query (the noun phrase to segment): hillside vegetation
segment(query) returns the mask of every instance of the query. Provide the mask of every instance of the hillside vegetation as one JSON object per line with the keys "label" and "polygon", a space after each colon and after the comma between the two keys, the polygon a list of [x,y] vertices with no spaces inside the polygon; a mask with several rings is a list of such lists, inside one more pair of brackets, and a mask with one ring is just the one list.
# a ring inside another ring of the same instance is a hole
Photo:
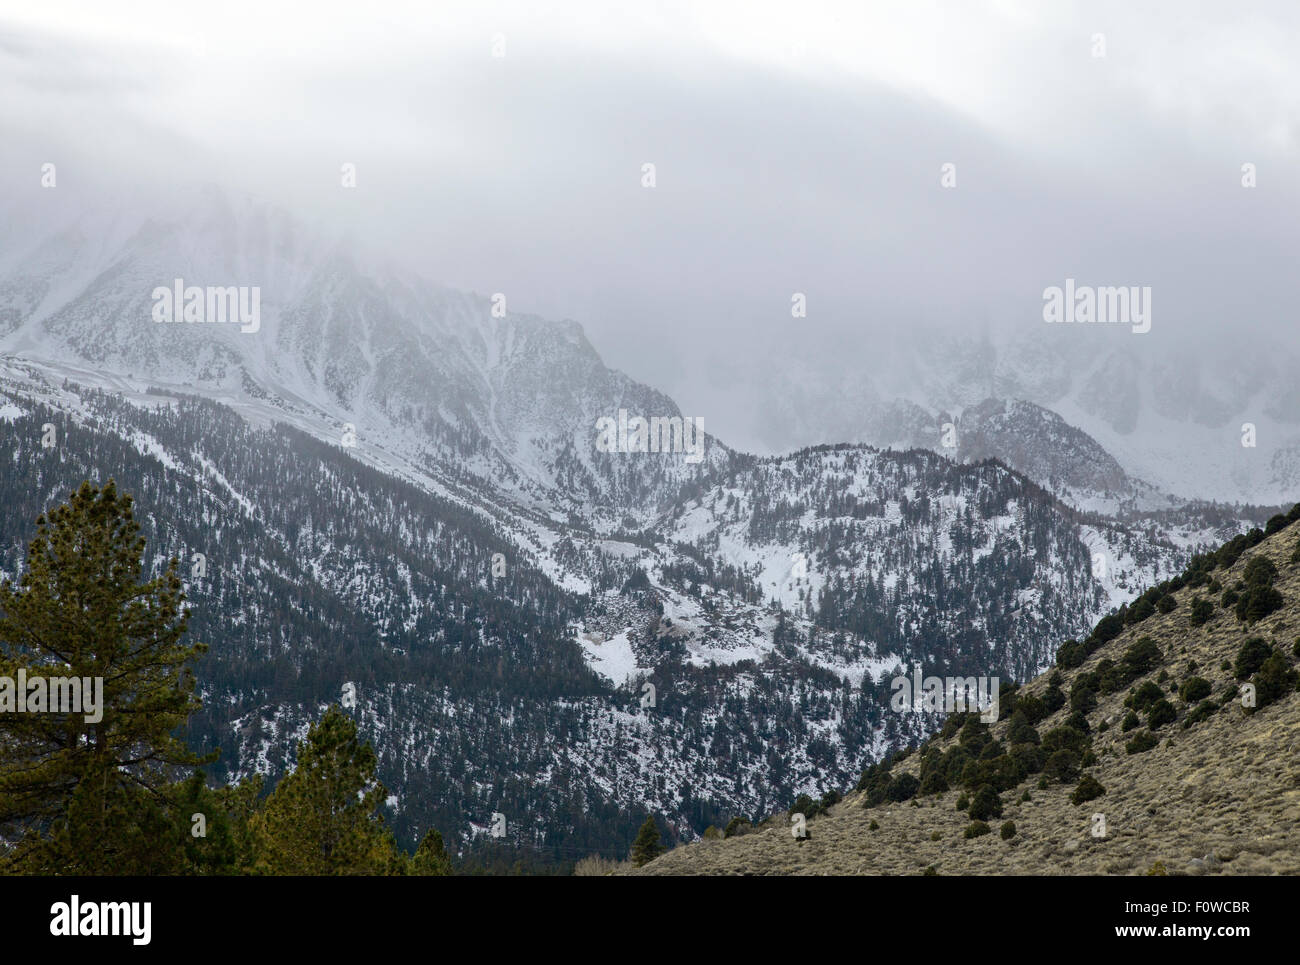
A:
{"label": "hillside vegetation", "polygon": [[[1300,868],[1300,538],[1300,507],[1194,561],[1187,571],[1099,622],[1087,640],[1062,644],[1055,668],[1017,689],[1002,687],[998,722],[986,725],[974,714],[954,714],[922,745],[867,768],[855,790],[823,805],[806,800],[751,829],[735,820],[725,838],[714,833],[657,857],[636,874],[1297,874]],[[807,820],[807,839],[796,839],[791,830],[791,811],[820,812]]]}

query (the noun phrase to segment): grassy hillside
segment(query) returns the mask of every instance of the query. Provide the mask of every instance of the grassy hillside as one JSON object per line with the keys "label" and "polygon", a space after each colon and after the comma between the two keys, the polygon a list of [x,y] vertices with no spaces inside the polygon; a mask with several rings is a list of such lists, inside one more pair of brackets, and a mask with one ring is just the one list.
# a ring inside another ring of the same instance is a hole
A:
{"label": "grassy hillside", "polygon": [[639,869],[640,874],[1300,874],[1300,568],[1300,505],[1289,515],[1194,562],[1188,572],[1100,622],[1088,640],[1063,644],[1056,668],[1012,692],[1002,689],[999,721],[985,725],[974,715],[954,714],[923,746],[867,769],[855,790],[807,821],[808,838],[795,840],[786,811],[756,827],[678,847]]}

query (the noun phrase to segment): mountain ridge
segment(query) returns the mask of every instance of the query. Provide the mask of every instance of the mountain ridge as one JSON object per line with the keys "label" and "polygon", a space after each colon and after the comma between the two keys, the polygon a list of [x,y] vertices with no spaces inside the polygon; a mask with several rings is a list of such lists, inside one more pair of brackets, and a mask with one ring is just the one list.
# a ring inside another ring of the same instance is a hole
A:
{"label": "mountain ridge", "polygon": [[[606,367],[577,324],[492,312],[492,302],[364,265],[338,246],[295,245],[295,227],[254,206],[237,219],[219,204],[195,239],[181,220],[125,227],[59,292],[21,267],[79,263],[81,247],[40,246],[41,258],[11,256],[0,273],[0,319],[19,319],[0,346],[0,389],[16,462],[4,479],[12,510],[54,500],[86,478],[118,477],[148,513],[159,553],[189,558],[210,531],[222,549],[209,555],[218,592],[195,623],[214,642],[203,683],[213,701],[195,721],[194,740],[224,747],[220,776],[281,772],[306,724],[351,682],[363,731],[376,746],[398,833],[436,824],[467,853],[503,844],[484,837],[491,813],[512,814],[509,846],[558,857],[580,842],[603,854],[623,842],[648,809],[666,815],[673,835],[690,840],[725,810],[762,811],[787,796],[842,784],[867,761],[919,739],[923,723],[884,715],[880,679],[914,661],[957,672],[990,663],[1019,676],[1045,665],[1057,644],[1180,568],[1194,549],[1245,527],[1260,509],[1189,506],[1127,520],[1081,511],[1004,463],[844,443],[759,459],[710,438],[698,466],[681,453],[600,452],[595,421],[627,408],[634,415],[681,416],[671,398]],[[261,259],[264,278],[284,280],[257,332],[154,324],[147,293],[179,270],[188,283],[241,259]],[[1039,412],[987,412],[987,450],[1026,420],[1058,427]],[[10,513],[3,569],[16,573],[27,519]],[[660,697],[654,714],[640,704],[647,682]],[[39,441],[48,422],[61,440],[47,451]]]}
{"label": "mountain ridge", "polygon": [[[865,770],[857,788],[826,804],[806,821],[807,838],[795,838],[789,812],[779,812],[755,830],[681,846],[639,869],[646,874],[1296,874],[1300,869],[1294,829],[1300,819],[1300,670],[1300,529],[1300,503],[1285,517],[1274,517],[1267,536],[1234,541],[1209,557],[1201,557],[1170,592],[1173,605],[1117,625],[1108,617],[1093,630],[1094,643],[1058,656],[1058,666],[1003,697],[997,724],[981,724],[976,714],[954,714],[916,750]],[[1233,595],[1275,590],[1281,596],[1244,619],[1214,601],[1216,584]],[[1028,769],[1001,777],[1001,760],[1028,762]]]}

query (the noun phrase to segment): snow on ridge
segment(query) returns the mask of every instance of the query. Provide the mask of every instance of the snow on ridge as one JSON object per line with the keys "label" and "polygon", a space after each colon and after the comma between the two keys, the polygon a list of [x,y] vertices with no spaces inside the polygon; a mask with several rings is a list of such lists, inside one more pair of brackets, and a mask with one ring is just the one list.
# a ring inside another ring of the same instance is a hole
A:
{"label": "snow on ridge", "polygon": [[603,639],[599,633],[580,633],[579,642],[587,662],[591,669],[618,687],[624,686],[631,678],[652,673],[654,668],[644,668],[639,666],[629,638],[632,628],[628,628],[608,639]]}

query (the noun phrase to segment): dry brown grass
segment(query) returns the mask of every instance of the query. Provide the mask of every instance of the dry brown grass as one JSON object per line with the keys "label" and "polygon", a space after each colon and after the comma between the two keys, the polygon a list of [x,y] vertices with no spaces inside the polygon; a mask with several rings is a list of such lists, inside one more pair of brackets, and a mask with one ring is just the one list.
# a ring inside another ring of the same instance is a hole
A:
{"label": "dry brown grass", "polygon": [[635,868],[631,861],[618,861],[597,855],[592,855],[578,861],[575,865],[573,872],[573,876],[606,876]]}

